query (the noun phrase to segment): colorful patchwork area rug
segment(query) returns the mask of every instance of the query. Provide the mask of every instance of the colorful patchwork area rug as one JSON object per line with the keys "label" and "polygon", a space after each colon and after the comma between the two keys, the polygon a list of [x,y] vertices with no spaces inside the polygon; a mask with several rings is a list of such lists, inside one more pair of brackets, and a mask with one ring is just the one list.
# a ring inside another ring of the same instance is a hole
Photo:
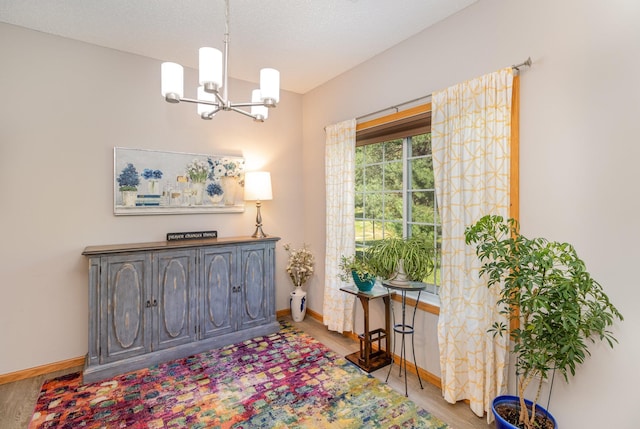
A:
{"label": "colorful patchwork area rug", "polygon": [[282,328],[278,333],[132,372],[111,379],[89,384],[82,384],[81,374],[77,373],[47,381],[43,385],[29,428],[231,428],[315,428],[448,428],[446,424],[416,406],[413,402],[328,349],[310,336],[295,329],[290,324],[282,323]]}

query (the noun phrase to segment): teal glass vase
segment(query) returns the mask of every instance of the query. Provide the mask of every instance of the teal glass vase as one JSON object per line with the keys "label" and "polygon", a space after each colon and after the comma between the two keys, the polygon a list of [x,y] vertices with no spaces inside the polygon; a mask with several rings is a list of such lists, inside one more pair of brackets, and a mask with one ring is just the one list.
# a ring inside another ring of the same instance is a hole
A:
{"label": "teal glass vase", "polygon": [[352,276],[355,284],[357,288],[361,291],[365,292],[369,291],[373,288],[376,279],[375,276],[369,274],[364,276],[361,278],[354,269],[352,271]]}

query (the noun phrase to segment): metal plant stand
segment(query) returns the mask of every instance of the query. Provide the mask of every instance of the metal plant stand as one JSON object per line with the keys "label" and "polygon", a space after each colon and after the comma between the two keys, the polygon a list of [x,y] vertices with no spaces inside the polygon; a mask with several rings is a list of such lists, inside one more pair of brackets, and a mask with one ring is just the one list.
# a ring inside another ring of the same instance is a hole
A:
{"label": "metal plant stand", "polygon": [[[401,335],[399,370],[399,376],[402,377],[403,367],[404,365],[405,396],[408,396],[407,369],[406,336],[410,336],[413,359],[413,363],[415,367],[421,389],[424,389],[421,379],[416,361],[415,348],[414,344],[415,320],[417,305],[420,297],[421,291],[425,289],[425,284],[417,282],[397,283],[391,282],[383,282],[383,285],[389,289],[399,291],[401,296],[401,306],[402,312],[401,323],[396,323],[395,311],[392,305],[391,310],[393,322],[393,353],[396,354],[396,334]],[[412,292],[414,291],[418,292],[416,303],[413,308],[413,312],[410,323],[407,319],[407,311],[406,307],[407,303],[407,292]],[[392,361],[385,381],[388,381],[393,364]]]}

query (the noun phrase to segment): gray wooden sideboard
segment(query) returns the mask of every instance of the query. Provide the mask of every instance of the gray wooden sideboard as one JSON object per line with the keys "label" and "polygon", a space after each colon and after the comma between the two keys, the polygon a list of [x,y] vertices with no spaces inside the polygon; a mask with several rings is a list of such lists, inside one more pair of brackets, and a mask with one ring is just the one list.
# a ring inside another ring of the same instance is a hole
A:
{"label": "gray wooden sideboard", "polygon": [[83,377],[85,382],[92,382],[169,360],[183,357],[278,331],[280,326],[276,320],[274,274],[276,237],[257,239],[245,237],[96,246],[86,247],[82,254],[89,258],[89,316],[88,351]]}

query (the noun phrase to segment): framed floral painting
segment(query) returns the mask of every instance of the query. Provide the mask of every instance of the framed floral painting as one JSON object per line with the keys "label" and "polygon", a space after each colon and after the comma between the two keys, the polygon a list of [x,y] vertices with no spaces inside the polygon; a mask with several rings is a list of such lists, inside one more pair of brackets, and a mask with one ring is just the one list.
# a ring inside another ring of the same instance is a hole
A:
{"label": "framed floral painting", "polygon": [[115,147],[114,152],[114,215],[188,214],[201,213],[231,213],[244,211],[243,189],[244,181],[244,158],[236,156],[224,156],[123,148]]}

